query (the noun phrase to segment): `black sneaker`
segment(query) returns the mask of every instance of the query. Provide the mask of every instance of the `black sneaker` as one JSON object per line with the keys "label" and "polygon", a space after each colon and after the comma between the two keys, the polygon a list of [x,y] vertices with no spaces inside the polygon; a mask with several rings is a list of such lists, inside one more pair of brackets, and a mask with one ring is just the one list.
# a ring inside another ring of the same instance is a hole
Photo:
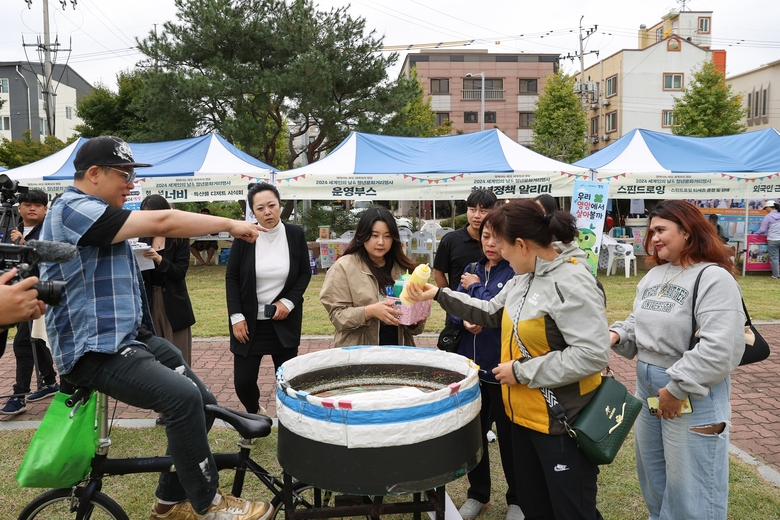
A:
{"label": "black sneaker", "polygon": [[0,414],[7,415],[17,415],[22,413],[26,411],[26,406],[24,397],[10,397],[5,406],[0,410]]}
{"label": "black sneaker", "polygon": [[59,385],[55,382],[54,384],[44,386],[36,391],[32,393],[27,396],[27,401],[32,402],[38,401],[47,398],[52,397],[60,389]]}

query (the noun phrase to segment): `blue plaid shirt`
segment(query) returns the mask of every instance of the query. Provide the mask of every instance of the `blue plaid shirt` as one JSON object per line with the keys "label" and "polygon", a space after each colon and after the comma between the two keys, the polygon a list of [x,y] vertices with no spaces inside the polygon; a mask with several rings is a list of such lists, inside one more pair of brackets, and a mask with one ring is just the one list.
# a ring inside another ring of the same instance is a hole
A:
{"label": "blue plaid shirt", "polygon": [[[131,247],[125,240],[105,248],[81,246],[75,259],[64,264],[44,263],[41,268],[41,280],[66,280],[65,293],[60,306],[48,306],[46,313],[47,331],[54,359],[60,374],[67,374],[85,352],[115,353],[125,346],[140,343],[136,338],[142,321],[152,330],[139,268]],[[44,220],[41,239],[68,243],[76,245],[109,206],[99,198],[86,194],[74,187],[68,187],[64,193],[54,204]]]}

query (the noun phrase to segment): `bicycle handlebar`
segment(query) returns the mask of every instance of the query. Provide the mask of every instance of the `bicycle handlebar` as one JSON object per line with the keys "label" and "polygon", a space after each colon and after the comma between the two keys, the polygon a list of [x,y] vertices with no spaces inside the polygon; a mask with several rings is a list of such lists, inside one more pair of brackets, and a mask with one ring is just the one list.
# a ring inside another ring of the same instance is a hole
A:
{"label": "bicycle handlebar", "polygon": [[65,403],[67,407],[72,408],[80,401],[84,404],[89,397],[92,391],[89,387],[78,387],[77,389],[70,397],[66,398]]}

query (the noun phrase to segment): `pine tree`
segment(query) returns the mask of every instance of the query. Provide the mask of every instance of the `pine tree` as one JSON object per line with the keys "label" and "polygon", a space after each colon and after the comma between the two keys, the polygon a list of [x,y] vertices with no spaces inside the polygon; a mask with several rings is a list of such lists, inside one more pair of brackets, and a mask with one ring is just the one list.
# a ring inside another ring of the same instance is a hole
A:
{"label": "pine tree", "polygon": [[693,73],[693,78],[683,90],[682,95],[674,100],[673,110],[674,124],[672,131],[676,135],[703,137],[730,135],[744,132],[747,127],[740,122],[747,110],[742,106],[742,95],[731,93],[731,86],[727,84],[723,73],[719,71],[712,60],[702,64],[701,69]]}
{"label": "pine tree", "polygon": [[555,75],[548,76],[543,92],[536,103],[535,118],[531,126],[534,132],[533,143],[533,148],[536,152],[560,161],[571,163],[583,158],[587,154],[586,133],[586,115],[580,100],[574,90],[575,78],[558,71]]}

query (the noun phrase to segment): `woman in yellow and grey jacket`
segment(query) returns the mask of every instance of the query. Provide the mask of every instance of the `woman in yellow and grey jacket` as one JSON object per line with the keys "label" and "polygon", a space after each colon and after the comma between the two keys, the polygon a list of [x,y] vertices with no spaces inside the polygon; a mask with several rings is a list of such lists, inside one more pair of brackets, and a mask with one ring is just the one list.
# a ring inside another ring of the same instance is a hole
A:
{"label": "woman in yellow and grey jacket", "polygon": [[[430,285],[418,291],[410,283],[406,288],[412,300],[435,298],[447,312],[486,327],[502,327],[502,363],[493,370],[498,381],[505,385],[503,394],[505,410],[511,421],[515,468],[520,506],[526,518],[585,519],[601,519],[596,504],[598,466],[589,463],[559,422],[552,417],[540,388],[552,388],[571,423],[588,403],[601,382],[601,370],[607,365],[609,357],[609,335],[602,290],[598,287],[583,253],[574,241],[577,233],[575,217],[561,210],[548,215],[533,200],[516,200],[492,212],[486,219],[500,238],[499,248],[517,274],[492,300],[484,301]],[[530,357],[523,357],[518,341],[522,343]]]}

